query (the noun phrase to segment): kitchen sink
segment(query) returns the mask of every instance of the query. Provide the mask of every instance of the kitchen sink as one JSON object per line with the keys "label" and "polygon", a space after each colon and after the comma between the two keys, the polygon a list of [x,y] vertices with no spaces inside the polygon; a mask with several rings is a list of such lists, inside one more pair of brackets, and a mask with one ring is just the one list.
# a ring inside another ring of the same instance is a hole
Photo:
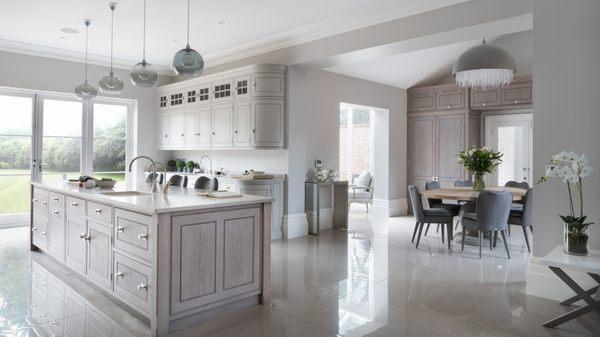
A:
{"label": "kitchen sink", "polygon": [[141,196],[146,196],[153,195],[150,193],[135,191],[110,191],[108,192],[101,192],[102,195],[117,197],[122,197]]}

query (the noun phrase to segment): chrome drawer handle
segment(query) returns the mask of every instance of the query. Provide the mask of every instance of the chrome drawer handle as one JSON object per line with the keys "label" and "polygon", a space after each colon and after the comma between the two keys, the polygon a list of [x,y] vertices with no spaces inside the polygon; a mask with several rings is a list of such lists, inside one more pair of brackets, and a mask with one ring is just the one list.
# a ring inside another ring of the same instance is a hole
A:
{"label": "chrome drawer handle", "polygon": [[35,198],[34,199],[33,197],[32,202],[37,203],[38,200]]}
{"label": "chrome drawer handle", "polygon": [[59,210],[53,210],[53,214],[58,215],[59,214]]}
{"label": "chrome drawer handle", "polygon": [[148,234],[139,234],[138,237],[139,240],[144,240],[145,242],[148,238]]}
{"label": "chrome drawer handle", "polygon": [[59,322],[54,321],[49,324],[54,327],[56,326],[59,326]]}
{"label": "chrome drawer handle", "polygon": [[88,234],[86,234],[84,238],[85,241],[90,241],[91,240],[91,236]]}
{"label": "chrome drawer handle", "polygon": [[119,277],[123,278],[124,276],[124,272],[122,272],[118,271],[115,275],[115,277],[119,278],[117,277]]}
{"label": "chrome drawer handle", "polygon": [[78,202],[72,202],[71,205],[71,207],[78,207]]}
{"label": "chrome drawer handle", "polygon": [[85,239],[86,235],[86,233],[83,233],[79,235],[80,239],[83,239],[81,240]]}
{"label": "chrome drawer handle", "polygon": [[47,205],[47,201],[42,201],[42,205]]}
{"label": "chrome drawer handle", "polygon": [[116,227],[116,232],[122,232],[120,233],[124,232],[124,227],[118,226],[120,227]]}
{"label": "chrome drawer handle", "polygon": [[94,214],[100,214],[102,213],[102,209],[96,208],[98,209],[94,209]]}
{"label": "chrome drawer handle", "polygon": [[53,201],[57,201],[60,199],[57,197],[53,197]]}
{"label": "chrome drawer handle", "polygon": [[46,232],[42,232],[41,234],[42,236],[46,236],[48,234]]}
{"label": "chrome drawer handle", "polygon": [[136,287],[140,290],[144,290],[147,291],[148,289],[148,285],[146,284],[140,283],[142,284],[140,284]]}
{"label": "chrome drawer handle", "polygon": [[32,231],[36,231],[38,228],[35,226],[33,226],[32,229]]}

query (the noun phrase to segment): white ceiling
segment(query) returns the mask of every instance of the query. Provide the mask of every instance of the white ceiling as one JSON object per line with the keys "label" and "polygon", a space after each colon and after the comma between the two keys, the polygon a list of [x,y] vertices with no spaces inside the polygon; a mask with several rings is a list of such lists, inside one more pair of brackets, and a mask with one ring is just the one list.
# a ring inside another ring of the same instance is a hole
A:
{"label": "white ceiling", "polygon": [[[224,63],[248,56],[300,43],[458,3],[465,0],[227,0],[215,1],[203,0],[191,0],[191,46],[204,55],[208,66]],[[107,0],[24,0],[14,1],[1,0],[0,5],[0,50],[5,50],[81,61],[84,44],[84,18],[91,18],[89,49],[92,63],[105,63],[109,54],[110,14]],[[148,29],[147,58],[149,62],[166,70],[170,65],[174,53],[185,46],[186,20],[186,0],[161,1],[157,0],[147,0]],[[141,60],[142,38],[142,0],[120,0],[115,13],[115,54],[117,66],[127,67]],[[76,34],[61,33],[60,28],[74,28],[80,31]]]}
{"label": "white ceiling", "polygon": [[[384,57],[363,62],[336,66],[325,69],[336,73],[402,88],[409,88],[415,85],[435,81],[451,73],[452,66],[455,61],[462,52],[471,47],[481,43],[480,39],[463,42],[425,49]],[[495,38],[488,38],[488,42],[492,42]]]}

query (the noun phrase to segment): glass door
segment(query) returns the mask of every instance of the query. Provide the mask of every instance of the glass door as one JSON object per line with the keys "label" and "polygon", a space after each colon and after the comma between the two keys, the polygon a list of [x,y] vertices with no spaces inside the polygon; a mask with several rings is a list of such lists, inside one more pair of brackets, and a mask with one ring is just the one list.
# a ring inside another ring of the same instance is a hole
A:
{"label": "glass door", "polygon": [[0,221],[0,225],[23,223],[27,221],[27,214],[30,208],[30,198],[29,181],[32,177],[31,165],[32,159],[33,119],[35,108],[35,95],[16,91],[0,91]]}
{"label": "glass door", "polygon": [[531,186],[532,148],[532,114],[515,114],[512,115],[486,116],[485,120],[486,136],[486,145],[503,152],[503,161],[489,178],[489,184],[494,185],[503,186],[507,181],[528,182]]}

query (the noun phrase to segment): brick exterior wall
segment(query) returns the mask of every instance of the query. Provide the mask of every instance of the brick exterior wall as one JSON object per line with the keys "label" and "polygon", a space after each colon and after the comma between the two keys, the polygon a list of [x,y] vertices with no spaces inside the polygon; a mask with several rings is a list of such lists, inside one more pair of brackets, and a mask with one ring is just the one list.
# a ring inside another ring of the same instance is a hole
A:
{"label": "brick exterior wall", "polygon": [[[352,164],[351,171],[353,175],[358,175],[361,171],[366,170],[371,171],[371,137],[370,126],[367,124],[359,124],[352,127]],[[346,161],[347,161],[347,141],[348,127],[342,125],[340,128],[340,152],[339,156],[340,160],[339,166],[340,180],[346,180],[348,169]]]}

